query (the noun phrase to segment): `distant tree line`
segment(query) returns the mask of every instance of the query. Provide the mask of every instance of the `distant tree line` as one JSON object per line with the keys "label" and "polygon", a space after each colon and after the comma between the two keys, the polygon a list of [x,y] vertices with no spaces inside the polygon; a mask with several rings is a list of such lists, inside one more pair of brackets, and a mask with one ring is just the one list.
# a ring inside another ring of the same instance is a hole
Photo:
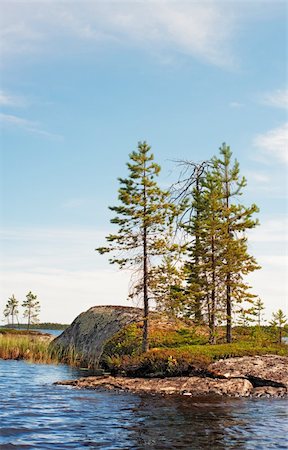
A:
{"label": "distant tree line", "polygon": [[[37,296],[30,291],[26,296],[26,298],[21,305],[24,309],[23,313],[23,317],[27,319],[27,329],[30,329],[31,325],[35,324],[39,322],[40,304],[41,303],[37,300]],[[4,312],[3,312],[5,320],[7,320],[8,325],[14,327],[16,323],[19,325],[19,301],[15,298],[14,293],[8,300],[5,306]]]}
{"label": "distant tree line", "polygon": [[259,210],[255,204],[245,206],[239,200],[247,184],[246,179],[240,175],[239,163],[232,159],[232,152],[226,144],[222,145],[218,155],[201,162],[181,161],[182,170],[179,178],[170,189],[164,190],[157,183],[160,167],[154,160],[154,156],[149,145],[145,142],[140,142],[137,149],[129,155],[128,178],[119,178],[120,187],[118,193],[119,204],[110,208],[116,215],[110,222],[118,227],[118,232],[107,236],[107,245],[96,249],[100,254],[113,253],[109,263],[118,264],[121,268],[132,268],[132,279],[130,297],[142,299],[144,308],[143,351],[149,349],[149,312],[152,301],[156,308],[174,316],[191,318],[195,324],[208,324],[210,332],[210,343],[216,343],[218,325],[226,324],[226,342],[232,342],[232,326],[237,316],[240,321],[256,320],[260,326],[264,307],[262,300],[251,292],[249,284],[245,280],[246,275],[261,268],[255,259],[248,251],[247,232],[258,225],[258,219],[253,217]]}

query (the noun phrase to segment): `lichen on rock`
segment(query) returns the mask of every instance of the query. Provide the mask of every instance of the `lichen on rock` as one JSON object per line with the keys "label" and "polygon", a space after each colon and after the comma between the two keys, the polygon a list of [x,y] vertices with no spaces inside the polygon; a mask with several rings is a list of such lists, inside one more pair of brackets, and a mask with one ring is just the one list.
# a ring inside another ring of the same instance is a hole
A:
{"label": "lichen on rock", "polygon": [[90,368],[94,369],[98,367],[101,355],[106,342],[119,332],[122,328],[131,323],[141,321],[143,314],[142,310],[138,308],[119,306],[95,306],[80,314],[64,332],[54,340],[52,344],[54,348],[64,356],[72,352],[78,355],[79,362]]}

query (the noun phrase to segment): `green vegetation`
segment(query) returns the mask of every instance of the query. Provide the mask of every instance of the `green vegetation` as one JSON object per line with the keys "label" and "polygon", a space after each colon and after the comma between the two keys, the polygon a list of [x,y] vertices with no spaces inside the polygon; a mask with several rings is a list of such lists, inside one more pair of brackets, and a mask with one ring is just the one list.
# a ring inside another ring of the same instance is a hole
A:
{"label": "green vegetation", "polygon": [[35,362],[46,363],[55,363],[59,361],[57,357],[51,350],[49,346],[49,341],[39,338],[40,337],[34,334],[30,335],[22,333],[9,332],[1,333],[0,336],[0,358],[5,359],[23,359]]}
{"label": "green vegetation", "polygon": [[[245,178],[240,175],[239,162],[232,160],[232,152],[225,143],[220,147],[220,155],[202,163],[184,162],[184,171],[174,189],[162,190],[156,182],[161,167],[154,162],[154,156],[146,142],[140,142],[137,149],[129,155],[128,178],[119,178],[120,186],[118,193],[119,206],[109,207],[116,215],[110,222],[118,227],[117,233],[107,236],[107,246],[95,249],[101,254],[112,253],[111,263],[118,264],[120,268],[133,268],[130,298],[140,298],[143,303],[143,323],[129,325],[106,344],[100,364],[114,372],[122,372],[132,375],[145,375],[149,374],[174,375],[205,372],[208,363],[216,359],[247,355],[258,355],[270,353],[287,355],[287,345],[281,343],[283,336],[288,334],[286,317],[281,309],[274,314],[270,326],[263,326],[264,302],[250,291],[250,287],[245,280],[245,276],[260,268],[254,257],[248,253],[247,231],[257,226],[259,221],[253,217],[259,208],[255,205],[245,206],[238,200],[247,184]],[[64,349],[55,351],[48,342],[33,335],[12,331],[4,331],[0,336],[0,357],[7,358],[12,357],[46,361],[59,361],[77,365],[81,364],[81,357],[73,349],[67,353]],[[36,296],[30,290],[23,305],[28,328],[64,329],[67,325],[51,324],[37,324],[40,306]],[[18,302],[13,294],[7,303],[4,312],[5,319],[11,320],[13,326],[18,314]],[[150,311],[152,300],[156,306],[158,318]]]}
{"label": "green vegetation", "polygon": [[107,356],[103,361],[103,365],[114,374],[125,374],[129,376],[180,376],[200,374],[204,375],[208,365],[214,361],[233,357],[250,356],[270,354],[275,354],[284,356],[288,356],[288,351],[287,346],[273,345],[262,346],[251,343],[243,342],[241,343],[209,345],[194,345],[168,349],[152,349],[143,354],[131,356],[126,355],[120,356]]}
{"label": "green vegetation", "polygon": [[197,171],[192,180],[190,189],[185,191],[185,199],[187,203],[187,212],[180,224],[186,233],[188,259],[185,263],[187,286],[184,285],[185,294],[183,305],[184,314],[199,323],[207,322],[210,329],[210,343],[216,343],[216,327],[222,322],[226,322],[226,342],[232,342],[232,323],[233,315],[242,303],[252,303],[255,296],[249,292],[249,287],[244,280],[244,276],[259,268],[254,258],[248,254],[246,231],[255,227],[259,222],[251,217],[259,210],[255,204],[248,207],[241,205],[238,199],[246,185],[246,179],[240,176],[239,165],[237,161],[232,162],[232,153],[228,145],[223,144],[220,149],[220,157],[214,157]]}
{"label": "green vegetation", "polygon": [[8,300],[5,306],[4,313],[3,311],[4,317],[9,323],[10,316],[11,318],[11,324],[13,328],[15,322],[15,318],[16,318],[18,323],[18,313],[19,315],[18,307],[19,303],[18,301],[13,294]]}
{"label": "green vegetation", "polygon": [[32,331],[22,330],[0,329],[0,359],[14,359],[25,360],[38,363],[51,363],[56,364],[60,362],[76,366],[81,361],[75,351],[71,350],[67,353],[65,355],[50,344],[51,340],[47,335],[43,335]]}
{"label": "green vegetation", "polygon": [[120,186],[118,198],[121,204],[109,208],[118,215],[110,221],[118,226],[118,233],[107,236],[108,246],[95,249],[101,254],[112,252],[116,255],[111,258],[109,262],[118,264],[121,269],[125,267],[132,267],[139,273],[130,296],[136,297],[140,295],[144,306],[144,321],[142,343],[143,352],[148,350],[148,332],[149,300],[151,296],[152,272],[153,266],[152,257],[167,255],[168,248],[165,236],[178,208],[169,200],[169,192],[160,189],[155,179],[159,175],[160,166],[154,162],[154,155],[150,152],[151,148],[144,142],[139,142],[137,151],[133,151],[129,156],[131,161],[127,163],[129,174],[128,178],[119,178]]}
{"label": "green vegetation", "polygon": [[[103,368],[112,372],[134,376],[180,376],[198,374],[205,374],[209,363],[219,359],[246,355],[250,356],[268,354],[275,354],[288,356],[288,346],[284,344],[278,344],[278,330],[274,326],[234,327],[233,332],[238,342],[229,344],[225,343],[225,326],[218,329],[218,340],[223,343],[215,345],[209,344],[209,326],[199,326],[191,327],[189,321],[178,320],[168,321],[161,321],[159,314],[151,320],[150,331],[150,342],[151,348],[148,352],[142,353],[142,330],[143,324],[134,323],[127,326],[118,333],[106,345],[100,363]],[[76,366],[82,366],[82,359],[80,354],[70,347],[68,351],[51,345],[51,337],[33,331],[9,329],[0,329],[0,359],[22,359],[34,362],[45,363],[64,363]],[[282,332],[283,336],[288,336],[288,327],[284,326]]]}
{"label": "green vegetation", "polygon": [[282,310],[280,308],[278,311],[272,314],[272,318],[271,325],[278,335],[278,341],[281,345],[282,341],[283,333],[285,329],[284,327],[288,325],[287,319]]}
{"label": "green vegetation", "polygon": [[22,306],[24,310],[23,316],[27,318],[27,329],[29,330],[31,324],[35,324],[35,323],[39,322],[40,303],[37,299],[37,295],[33,294],[30,290],[29,292],[26,296],[26,300],[23,301]]}
{"label": "green vegetation", "polygon": [[[214,345],[217,341],[218,328],[226,323],[226,342],[231,343],[233,339],[232,328],[237,322],[237,314],[241,315],[242,323],[246,323],[247,311],[253,311],[256,296],[250,292],[250,287],[245,280],[245,276],[260,268],[254,257],[248,254],[247,231],[259,224],[253,215],[259,211],[256,205],[245,206],[238,201],[247,184],[246,179],[240,175],[239,162],[232,160],[232,153],[228,145],[223,144],[220,149],[220,155],[202,163],[184,162],[184,173],[170,192],[161,190],[155,180],[160,171],[149,146],[144,142],[138,144],[138,149],[129,155],[131,161],[127,164],[129,171],[129,178],[120,178],[119,198],[121,205],[109,208],[117,214],[110,222],[118,226],[118,232],[107,237],[108,246],[97,249],[100,254],[115,252],[109,262],[118,264],[122,268],[134,268],[134,276],[130,297],[140,297],[144,306],[144,322],[142,340],[142,351],[147,351],[149,345],[154,346],[148,335],[149,307],[153,299],[158,310],[167,313],[172,317],[186,317],[193,320],[195,324],[208,325],[210,332],[209,342]],[[261,320],[262,306],[258,300],[254,315],[258,312],[258,324]],[[192,168],[191,176],[188,172]]]}
{"label": "green vegetation", "polygon": [[[256,326],[252,327],[234,327],[233,332],[237,339],[235,343],[224,343],[226,337],[226,327],[219,328],[218,340],[223,343],[214,345],[209,344],[210,332],[209,327],[197,326],[193,328],[183,322],[177,321],[164,324],[154,319],[151,323],[150,340],[151,349],[145,353],[141,353],[141,325],[133,324],[126,327],[111,339],[105,346],[101,361],[103,367],[115,373],[125,374],[131,376],[173,376],[204,373],[209,363],[219,359],[234,357],[273,354],[288,356],[288,346],[277,344],[278,337],[274,328],[269,326],[263,327]],[[288,327],[284,331],[288,337]]]}
{"label": "green vegetation", "polygon": [[[32,327],[30,326],[37,324],[39,321],[40,303],[37,299],[37,296],[30,291],[26,296],[26,300],[24,300],[21,306],[24,308],[23,317],[27,319],[27,324],[26,326],[28,330]],[[5,306],[3,313],[5,321],[7,320],[8,326],[12,325],[12,329],[15,325],[15,318],[17,321],[18,327],[20,327],[19,320],[19,311],[18,309],[19,305],[19,301],[15,298],[14,293],[8,300]],[[11,323],[9,322],[11,317]]]}

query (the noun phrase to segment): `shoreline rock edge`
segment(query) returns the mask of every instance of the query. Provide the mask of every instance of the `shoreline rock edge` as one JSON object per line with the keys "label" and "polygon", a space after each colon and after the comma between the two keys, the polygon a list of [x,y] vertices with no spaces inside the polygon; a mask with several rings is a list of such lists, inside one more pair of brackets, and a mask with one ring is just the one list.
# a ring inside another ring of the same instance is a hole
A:
{"label": "shoreline rock edge", "polygon": [[59,381],[54,384],[61,385],[72,386],[76,388],[93,389],[102,389],[129,392],[137,394],[184,395],[196,397],[195,396],[215,395],[233,397],[255,397],[282,398],[288,396],[288,357],[283,357],[275,355],[264,355],[264,356],[232,358],[225,360],[220,360],[210,365],[209,370],[212,376],[200,377],[195,376],[187,377],[147,378],[114,377],[109,375],[100,376],[84,377],[74,380]]}

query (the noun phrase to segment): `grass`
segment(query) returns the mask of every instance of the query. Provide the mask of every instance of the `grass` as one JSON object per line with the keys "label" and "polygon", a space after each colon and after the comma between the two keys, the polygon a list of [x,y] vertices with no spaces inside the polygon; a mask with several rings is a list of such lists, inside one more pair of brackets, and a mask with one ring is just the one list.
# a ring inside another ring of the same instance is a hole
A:
{"label": "grass", "polygon": [[252,327],[248,328],[238,327],[233,330],[235,342],[228,344],[222,343],[225,338],[225,328],[218,329],[218,345],[208,345],[209,331],[204,327],[191,327],[181,324],[181,326],[175,322],[162,327],[157,324],[151,326],[150,335],[150,351],[141,355],[141,326],[134,324],[127,326],[111,339],[105,346],[101,361],[103,367],[116,374],[126,374],[130,376],[175,376],[204,373],[211,362],[232,357],[251,356],[270,354],[288,356],[288,346],[276,344],[277,338],[270,327]]}
{"label": "grass", "polygon": [[[104,369],[107,369],[116,374],[124,374],[132,376],[175,376],[199,374],[205,374],[208,365],[213,361],[233,357],[273,354],[288,356],[288,346],[276,344],[274,335],[269,327],[238,328],[233,330],[237,341],[230,344],[219,343],[215,345],[208,345],[208,339],[209,333],[205,327],[192,327],[181,323],[173,322],[164,325],[158,322],[151,326],[150,351],[141,355],[141,341],[142,333],[141,324],[132,324],[124,328],[105,345],[103,354],[100,363]],[[76,366],[82,366],[81,356],[71,347],[67,350],[52,345],[49,338],[34,331],[0,329],[0,359],[21,359],[41,363],[63,363]],[[219,337],[220,343],[223,335],[220,329]]]}
{"label": "grass", "polygon": [[176,348],[164,349],[163,348],[153,349],[144,354],[132,355],[120,355],[103,357],[102,362],[105,368],[116,374],[125,374],[131,376],[181,376],[188,375],[205,374],[209,364],[220,359],[225,359],[234,357],[264,355],[265,354],[274,354],[284,356],[288,356],[288,346],[273,344],[265,346],[257,346],[253,343],[243,342],[238,343],[211,345],[188,345]]}
{"label": "grass", "polygon": [[50,350],[49,343],[51,342],[32,335],[19,334],[1,333],[0,342],[0,358],[5,359],[23,359],[35,362],[48,363],[52,363],[57,362],[57,356]]}
{"label": "grass", "polygon": [[78,365],[79,358],[75,351],[71,349],[67,352],[65,354],[51,345],[51,340],[39,335],[38,333],[33,333],[22,332],[16,333],[5,330],[5,332],[0,332],[0,358],[5,360],[9,359],[20,360],[26,360],[32,362],[50,364],[66,363],[70,365]]}

